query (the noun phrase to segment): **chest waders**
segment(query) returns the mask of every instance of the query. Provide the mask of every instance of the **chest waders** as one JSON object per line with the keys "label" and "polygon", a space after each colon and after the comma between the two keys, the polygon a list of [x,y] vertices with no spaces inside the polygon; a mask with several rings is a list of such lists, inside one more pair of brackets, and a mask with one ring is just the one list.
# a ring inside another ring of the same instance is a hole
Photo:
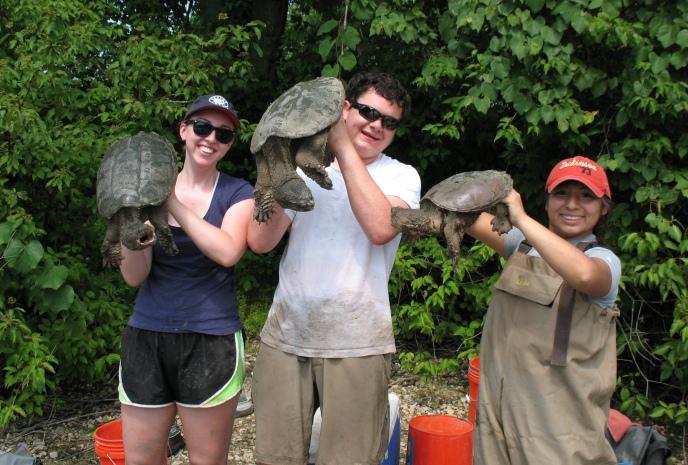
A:
{"label": "chest waders", "polygon": [[614,389],[616,373],[616,309],[605,309],[588,301],[564,283],[562,278],[540,257],[526,256],[529,246],[523,246],[510,257],[496,285],[486,317],[481,344],[481,365],[478,404],[478,419],[475,434],[475,465],[616,465],[615,456],[604,434],[610,399]]}

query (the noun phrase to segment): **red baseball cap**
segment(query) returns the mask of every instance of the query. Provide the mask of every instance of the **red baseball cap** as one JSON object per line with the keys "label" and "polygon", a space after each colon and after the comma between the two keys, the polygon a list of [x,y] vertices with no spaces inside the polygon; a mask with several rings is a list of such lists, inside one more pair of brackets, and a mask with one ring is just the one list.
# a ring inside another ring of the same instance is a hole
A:
{"label": "red baseball cap", "polygon": [[581,155],[576,156],[562,160],[556,164],[549,174],[546,183],[546,192],[551,193],[553,189],[564,181],[575,180],[585,185],[598,197],[606,196],[611,199],[611,191],[605,171],[599,164],[592,160]]}

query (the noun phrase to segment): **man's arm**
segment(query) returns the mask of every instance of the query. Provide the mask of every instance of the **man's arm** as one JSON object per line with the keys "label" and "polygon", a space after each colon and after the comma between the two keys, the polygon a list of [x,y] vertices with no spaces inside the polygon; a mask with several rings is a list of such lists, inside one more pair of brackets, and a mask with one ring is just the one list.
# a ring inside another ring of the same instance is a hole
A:
{"label": "man's arm", "polygon": [[336,161],[342,173],[353,213],[369,239],[373,243],[379,245],[387,243],[400,232],[391,225],[391,207],[410,208],[404,200],[394,196],[386,196],[372,178],[349,138],[342,118],[338,123],[331,129],[329,139],[330,147],[335,148]]}

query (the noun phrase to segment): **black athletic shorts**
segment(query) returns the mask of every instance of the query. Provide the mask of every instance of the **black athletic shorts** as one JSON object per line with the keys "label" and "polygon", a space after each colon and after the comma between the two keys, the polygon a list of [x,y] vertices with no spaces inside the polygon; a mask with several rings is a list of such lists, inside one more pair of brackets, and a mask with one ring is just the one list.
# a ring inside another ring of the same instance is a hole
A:
{"label": "black athletic shorts", "polygon": [[122,404],[145,407],[159,407],[176,404],[192,407],[211,407],[222,403],[232,398],[240,392],[244,377],[244,345],[241,331],[225,336],[220,336],[197,333],[169,333],[144,330],[127,326],[122,337],[119,377],[119,399]]}

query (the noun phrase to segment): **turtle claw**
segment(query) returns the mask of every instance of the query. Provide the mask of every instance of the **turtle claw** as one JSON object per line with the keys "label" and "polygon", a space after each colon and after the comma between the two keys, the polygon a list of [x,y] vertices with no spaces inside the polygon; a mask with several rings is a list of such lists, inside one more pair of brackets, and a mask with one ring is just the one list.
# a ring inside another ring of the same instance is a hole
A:
{"label": "turtle claw", "polygon": [[295,164],[302,169],[306,175],[314,181],[321,187],[328,190],[332,189],[332,183],[326,171],[327,153],[326,149],[328,134],[326,130],[306,138],[302,141],[295,155]]}
{"label": "turtle claw", "polygon": [[273,204],[274,199],[270,189],[256,189],[255,194],[255,204],[253,218],[259,223],[266,223],[272,215],[274,211]]}
{"label": "turtle claw", "polygon": [[111,242],[107,239],[103,241],[100,249],[102,257],[102,264],[105,269],[119,268],[122,260],[121,249],[121,244],[118,242]]}
{"label": "turtle claw", "polygon": [[502,203],[498,203],[495,208],[495,214],[491,221],[492,229],[495,233],[496,232],[501,235],[509,231],[512,227],[508,214],[508,209],[506,205]]}

